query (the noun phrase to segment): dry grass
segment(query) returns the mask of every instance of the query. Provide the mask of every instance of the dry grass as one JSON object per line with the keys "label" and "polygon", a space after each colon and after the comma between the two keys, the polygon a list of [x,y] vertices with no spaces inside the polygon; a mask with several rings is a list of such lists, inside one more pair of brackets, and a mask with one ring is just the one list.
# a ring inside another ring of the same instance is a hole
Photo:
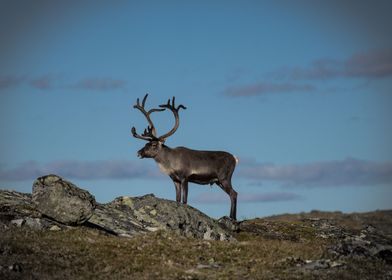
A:
{"label": "dry grass", "polygon": [[166,279],[220,279],[271,278],[278,273],[282,275],[282,270],[290,265],[282,261],[288,256],[306,259],[313,259],[321,257],[323,250],[322,246],[315,243],[306,245],[302,243],[283,240],[269,240],[252,234],[244,233],[238,236],[239,242],[202,241],[186,238],[164,232],[159,232],[138,236],[131,239],[105,235],[95,230],[87,229],[75,229],[57,232],[26,231],[15,227],[12,231],[2,232],[1,243],[2,255],[0,259],[5,268],[16,263],[21,266],[22,272],[9,273],[19,277],[31,275],[41,279],[44,274],[50,279],[86,279],[90,278],[101,279],[118,278],[151,279],[155,278]]}
{"label": "dry grass", "polygon": [[[259,219],[244,222],[246,230],[236,235],[238,242],[205,241],[188,238],[161,231],[131,238],[122,238],[105,234],[94,229],[84,228],[74,228],[55,232],[49,231],[36,231],[15,227],[0,231],[0,279],[381,279],[390,267],[381,262],[367,262],[359,260],[348,260],[346,265],[342,268],[314,271],[303,271],[296,266],[296,260],[314,260],[326,257],[326,247],[333,241],[318,238],[313,229],[298,220],[283,221],[281,218],[277,221]],[[277,233],[270,236],[266,235],[262,227],[268,227],[269,232]]]}

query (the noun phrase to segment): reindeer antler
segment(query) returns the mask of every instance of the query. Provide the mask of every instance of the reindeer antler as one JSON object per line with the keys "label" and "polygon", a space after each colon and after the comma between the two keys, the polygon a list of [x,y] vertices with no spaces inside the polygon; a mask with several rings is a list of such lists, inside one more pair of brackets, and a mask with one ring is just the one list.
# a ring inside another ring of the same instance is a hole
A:
{"label": "reindeer antler", "polygon": [[149,94],[146,94],[143,99],[141,105],[140,104],[139,98],[137,98],[137,102],[136,103],[133,107],[141,111],[146,118],[149,124],[149,126],[144,131],[141,136],[138,134],[135,127],[132,127],[131,131],[133,136],[140,139],[149,141],[158,139],[156,135],[156,130],[154,125],[150,117],[151,113],[160,111],[164,111],[165,109],[154,108],[147,111],[145,109],[145,105],[148,95]]}
{"label": "reindeer antler", "polygon": [[[157,140],[163,142],[170,136],[175,133],[179,126],[179,113],[178,113],[181,108],[186,110],[186,107],[180,104],[177,108],[175,105],[175,97],[168,99],[167,104],[162,104],[158,106],[161,108],[154,108],[147,111],[145,109],[145,105],[148,94],[146,94],[143,99],[141,105],[140,104],[139,98],[137,98],[137,102],[133,107],[141,111],[148,121],[149,125],[144,131],[141,135],[138,134],[135,127],[132,127],[131,132],[134,137],[137,138],[148,141]],[[155,127],[149,115],[154,112],[163,111],[167,109],[171,110],[175,117],[175,124],[173,128],[167,133],[161,136],[157,137]]]}
{"label": "reindeer antler", "polygon": [[171,110],[173,114],[175,117],[175,124],[173,128],[167,133],[159,137],[159,141],[163,142],[170,136],[175,133],[179,126],[179,113],[178,113],[181,108],[185,110],[186,108],[185,106],[181,105],[180,104],[177,108],[175,105],[175,98],[174,95],[171,101],[169,98],[167,104],[163,104],[159,105],[159,107]]}

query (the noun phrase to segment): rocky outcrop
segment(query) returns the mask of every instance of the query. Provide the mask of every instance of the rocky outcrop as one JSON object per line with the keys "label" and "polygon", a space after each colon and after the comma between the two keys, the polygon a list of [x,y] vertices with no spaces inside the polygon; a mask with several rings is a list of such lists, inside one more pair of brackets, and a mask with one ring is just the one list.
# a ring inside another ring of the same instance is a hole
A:
{"label": "rocky outcrop", "polygon": [[125,196],[117,198],[113,201],[107,204],[99,205],[93,215],[89,220],[89,223],[113,232],[120,235],[131,235],[140,232],[163,230],[171,230],[184,236],[210,240],[227,240],[231,238],[230,231],[222,228],[217,222],[195,208],[172,201],[155,197],[152,193],[141,197],[129,197]]}
{"label": "rocky outcrop", "polygon": [[42,215],[35,207],[30,194],[20,193],[15,191],[5,190],[0,190],[0,228],[6,228],[10,226],[10,225],[19,227],[26,226],[33,229],[47,229],[58,224],[57,222],[48,218],[42,216]]}
{"label": "rocky outcrop", "polygon": [[327,219],[314,218],[312,219],[304,219],[310,226],[316,230],[317,236],[326,239],[332,239],[336,240],[335,244],[328,247],[328,254],[335,259],[343,260],[348,257],[353,258],[380,259],[392,265],[392,239],[378,230],[373,226],[369,224],[363,226],[362,230],[350,230],[338,225],[332,221]]}
{"label": "rocky outcrop", "polygon": [[33,195],[23,194],[13,191],[0,191],[0,221],[3,226],[28,226],[35,229],[43,229],[58,230],[67,226],[80,226],[93,227],[115,235],[131,237],[135,235],[159,230],[172,231],[184,236],[210,240],[232,240],[232,232],[227,226],[231,221],[226,221],[224,226],[193,207],[164,199],[158,198],[151,194],[139,197],[122,196],[106,204],[97,203],[91,194],[56,175],[49,175],[36,179],[33,185]]}
{"label": "rocky outcrop", "polygon": [[334,245],[330,246],[328,250],[331,255],[340,258],[352,257],[359,258],[364,258],[369,259],[371,258],[384,260],[387,264],[392,264],[392,239],[385,236],[377,232],[373,226],[369,225],[365,229],[361,230],[359,234],[351,235],[353,234],[348,234]]}
{"label": "rocky outcrop", "polygon": [[329,243],[325,252],[325,259],[318,259],[314,260],[295,257],[288,257],[278,261],[276,265],[286,264],[302,270],[306,270],[335,269],[345,265],[348,259],[367,260],[382,261],[388,264],[392,264],[392,241],[391,236],[386,234],[369,224],[365,225],[360,229],[356,229],[340,225],[332,218],[309,218],[287,221],[290,220],[287,216],[286,221],[274,220],[272,218],[243,221],[239,223],[239,230],[245,232],[260,236],[266,239],[284,240],[294,242],[318,242],[323,240]]}
{"label": "rocky outcrop", "polygon": [[49,175],[38,178],[34,181],[33,185],[32,200],[37,210],[44,215],[54,220],[67,225],[75,225],[82,224],[88,220],[92,215],[96,204],[95,199],[88,191],[79,188],[70,182],[67,181],[56,175]]}

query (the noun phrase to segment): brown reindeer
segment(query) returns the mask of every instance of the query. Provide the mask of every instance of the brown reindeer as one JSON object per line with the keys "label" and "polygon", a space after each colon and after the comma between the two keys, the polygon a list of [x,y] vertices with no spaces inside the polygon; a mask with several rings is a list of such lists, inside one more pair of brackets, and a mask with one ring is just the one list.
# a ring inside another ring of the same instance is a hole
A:
{"label": "brown reindeer", "polygon": [[[233,189],[231,181],[232,175],[236,166],[237,160],[232,154],[222,151],[204,151],[194,150],[183,147],[170,148],[164,144],[167,138],[174,134],[179,126],[179,109],[186,109],[184,105],[175,106],[175,96],[165,104],[159,105],[160,108],[153,108],[146,112],[145,105],[148,94],[146,94],[143,99],[141,105],[138,98],[134,107],[144,114],[149,124],[141,135],[137,133],[135,127],[132,127],[132,135],[136,138],[149,141],[137,154],[139,158],[152,158],[156,161],[162,172],[170,176],[174,183],[176,190],[176,201],[180,203],[182,194],[182,203],[187,204],[188,190],[188,182],[199,184],[216,184],[224,190],[230,197],[231,203],[230,218],[236,221],[237,192]],[[155,127],[150,117],[151,113],[163,111],[167,109],[171,111],[175,118],[175,125],[170,131],[163,135],[157,137]]]}

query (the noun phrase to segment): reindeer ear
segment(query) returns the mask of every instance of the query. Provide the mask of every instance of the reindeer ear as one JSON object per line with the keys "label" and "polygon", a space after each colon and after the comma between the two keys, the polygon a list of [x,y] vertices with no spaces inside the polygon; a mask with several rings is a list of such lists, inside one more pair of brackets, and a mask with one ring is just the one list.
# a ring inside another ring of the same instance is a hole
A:
{"label": "reindeer ear", "polygon": [[161,143],[163,145],[165,143],[165,139],[159,139],[159,143]]}

